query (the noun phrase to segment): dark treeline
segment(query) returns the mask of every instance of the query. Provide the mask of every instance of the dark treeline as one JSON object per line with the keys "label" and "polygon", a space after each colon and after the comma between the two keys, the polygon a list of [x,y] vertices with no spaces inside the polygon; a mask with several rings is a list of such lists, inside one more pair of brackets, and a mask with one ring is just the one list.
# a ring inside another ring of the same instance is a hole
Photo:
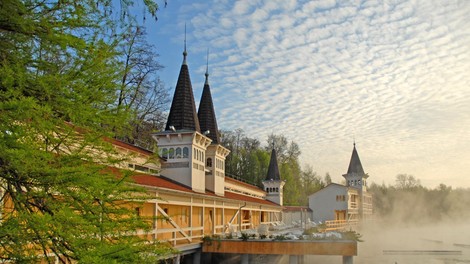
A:
{"label": "dark treeline", "polygon": [[332,181],[328,173],[322,178],[309,166],[302,170],[299,163],[300,149],[297,143],[288,140],[285,136],[272,134],[268,136],[265,147],[258,139],[248,137],[241,128],[233,131],[222,131],[222,144],[231,151],[226,161],[226,172],[229,176],[236,177],[253,184],[262,187],[262,182],[266,177],[269,164],[271,151],[273,146],[276,150],[281,177],[286,183],[284,187],[284,205],[308,205],[308,195],[309,195],[322,188]]}
{"label": "dark treeline", "polygon": [[434,223],[444,221],[462,221],[467,219],[469,215],[468,210],[468,204],[470,204],[470,189],[465,189],[461,188],[453,189],[449,186],[442,184],[435,188],[427,188],[421,185],[420,180],[411,175],[401,174],[396,176],[396,181],[395,185],[380,185],[372,183],[369,189],[373,194],[375,215],[384,221],[395,224],[417,224]]}

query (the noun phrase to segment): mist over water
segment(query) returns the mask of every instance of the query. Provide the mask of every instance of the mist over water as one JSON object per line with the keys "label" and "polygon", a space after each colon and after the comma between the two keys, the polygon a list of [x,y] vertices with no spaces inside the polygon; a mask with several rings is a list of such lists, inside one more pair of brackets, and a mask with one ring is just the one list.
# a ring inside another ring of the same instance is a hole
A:
{"label": "mist over water", "polygon": [[358,244],[358,255],[355,259],[355,263],[448,263],[470,263],[470,223],[438,223],[423,225],[413,225],[401,226],[398,224],[394,226],[378,222],[362,228],[364,242]]}
{"label": "mist over water", "polygon": [[[411,263],[428,263],[445,264],[470,263],[470,223],[438,223],[422,225],[402,225],[398,224],[394,225],[380,221],[363,225],[359,231],[362,235],[363,242],[358,242],[358,255],[353,258],[355,263],[371,264],[380,263],[394,264]],[[342,258],[339,256],[305,256],[305,263],[342,263]]]}
{"label": "mist over water", "polygon": [[[353,263],[358,264],[429,264],[457,264],[470,263],[470,223],[460,222],[444,222],[421,225],[417,224],[403,224],[397,223],[393,224],[387,221],[375,221],[362,226],[358,231],[362,234],[362,238],[363,242],[358,242],[358,256],[353,257]],[[310,256],[305,256],[304,263],[342,264],[342,256]],[[283,256],[265,255],[257,257],[254,263],[272,263],[285,264],[289,263],[289,256]]]}

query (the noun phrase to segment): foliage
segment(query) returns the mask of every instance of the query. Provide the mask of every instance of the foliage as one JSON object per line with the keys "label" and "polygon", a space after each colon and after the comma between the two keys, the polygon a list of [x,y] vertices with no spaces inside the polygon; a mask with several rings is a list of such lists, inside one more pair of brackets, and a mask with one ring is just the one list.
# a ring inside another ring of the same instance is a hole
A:
{"label": "foliage", "polygon": [[465,221],[469,216],[467,208],[470,201],[470,189],[453,189],[445,184],[441,184],[434,189],[426,188],[420,185],[419,180],[410,175],[403,174],[397,176],[396,185],[392,186],[380,185],[372,183],[368,191],[373,194],[374,214],[389,224],[413,224],[434,223],[442,221]]}
{"label": "foliage", "polygon": [[319,232],[317,227],[310,227],[312,228],[305,229],[303,233],[303,235],[312,235],[313,233],[317,233]]}
{"label": "foliage", "polygon": [[[0,91],[0,189],[1,201],[4,206],[1,216],[0,243],[2,261],[25,262],[42,262],[46,254],[58,255],[61,262],[106,263],[117,263],[150,262],[169,249],[157,243],[144,243],[134,232],[151,228],[152,221],[135,215],[134,208],[147,198],[143,190],[130,185],[130,174],[109,169],[127,158],[116,154],[109,143],[109,138],[126,135],[132,119],[133,111],[121,110],[115,102],[123,70],[117,47],[124,39],[118,29],[125,25],[126,11],[122,13],[123,20],[113,20],[110,14],[114,9],[110,1],[38,1],[3,0],[0,6]],[[156,5],[146,0],[150,14],[155,15]],[[122,11],[131,5],[133,1],[122,1]]]}
{"label": "foliage", "polygon": [[342,236],[342,239],[347,240],[351,240],[359,242],[365,242],[361,239],[362,235],[361,234],[355,231],[352,230],[350,231],[341,232]]}
{"label": "foliage", "polygon": [[211,237],[213,236],[208,235],[204,235],[201,239],[202,242],[210,246],[211,245],[212,245],[213,238]]}
{"label": "foliage", "polygon": [[247,233],[244,233],[242,232],[240,237],[238,238],[241,239],[243,241],[247,241],[250,237],[251,236]]}
{"label": "foliage", "polygon": [[273,241],[284,241],[289,239],[285,236],[286,235],[281,234],[279,235],[277,235],[273,237]]}
{"label": "foliage", "polygon": [[234,131],[222,131],[221,143],[231,151],[226,161],[226,174],[232,177],[236,177],[249,183],[262,187],[262,182],[266,177],[269,164],[271,151],[273,141],[278,157],[278,163],[282,180],[286,181],[284,188],[284,205],[307,205],[309,195],[325,186],[322,179],[315,173],[311,167],[302,170],[299,161],[300,151],[298,145],[292,141],[290,143],[286,137],[282,135],[270,135],[267,140],[267,147],[261,147],[261,143],[256,139],[249,138],[240,128]]}

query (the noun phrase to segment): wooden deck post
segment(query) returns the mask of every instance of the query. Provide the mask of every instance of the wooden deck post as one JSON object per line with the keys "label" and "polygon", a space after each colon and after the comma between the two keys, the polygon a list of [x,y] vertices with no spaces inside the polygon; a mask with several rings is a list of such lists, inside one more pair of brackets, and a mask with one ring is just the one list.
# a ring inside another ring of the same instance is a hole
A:
{"label": "wooden deck post", "polygon": [[353,256],[343,256],[343,264],[353,264]]}
{"label": "wooden deck post", "polygon": [[249,254],[242,254],[241,257],[241,264],[249,264]]}
{"label": "wooden deck post", "polygon": [[298,255],[289,255],[289,264],[298,264],[299,262],[299,260]]}

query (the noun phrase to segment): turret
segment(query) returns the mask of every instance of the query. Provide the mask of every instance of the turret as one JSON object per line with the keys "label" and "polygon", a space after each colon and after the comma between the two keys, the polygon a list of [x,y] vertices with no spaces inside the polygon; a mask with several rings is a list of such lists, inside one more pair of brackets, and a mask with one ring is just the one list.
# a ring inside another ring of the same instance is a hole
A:
{"label": "turret", "polygon": [[207,58],[207,63],[205,77],[205,82],[198,111],[198,117],[200,124],[201,132],[212,140],[211,144],[207,148],[205,160],[206,160],[206,168],[205,177],[206,189],[207,189],[213,192],[217,195],[224,196],[225,172],[225,160],[230,151],[220,144],[220,139],[215,112],[212,99],[208,76],[209,78],[208,65],[208,53]]}
{"label": "turret", "polygon": [[358,189],[361,191],[367,191],[366,179],[369,177],[364,171],[358,153],[356,149],[356,145],[354,142],[353,147],[353,149],[347,173],[342,176],[346,179],[346,186]]}
{"label": "turret", "polygon": [[283,188],[285,184],[285,181],[281,179],[278,165],[276,152],[273,145],[268,171],[266,178],[262,183],[265,191],[267,192],[266,199],[278,204],[282,206],[283,204]]}
{"label": "turret", "polygon": [[162,162],[161,175],[189,187],[194,191],[204,193],[206,188],[205,177],[206,149],[210,145],[212,140],[201,132],[199,121],[196,110],[192,87],[187,63],[186,38],[185,38],[183,60],[175,90],[166,126],[165,131],[154,134],[159,150],[159,155],[166,161]]}

